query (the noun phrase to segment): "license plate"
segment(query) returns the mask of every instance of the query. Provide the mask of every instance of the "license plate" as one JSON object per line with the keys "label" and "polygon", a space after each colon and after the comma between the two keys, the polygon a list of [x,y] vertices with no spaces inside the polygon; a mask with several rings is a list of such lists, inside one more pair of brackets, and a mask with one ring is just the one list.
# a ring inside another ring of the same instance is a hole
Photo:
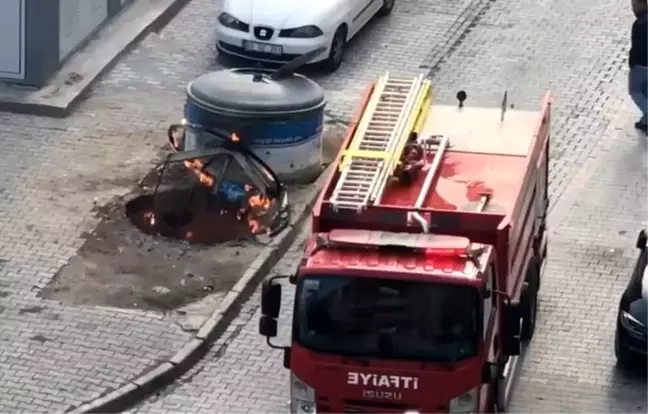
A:
{"label": "license plate", "polygon": [[269,44],[249,41],[244,41],[243,46],[246,51],[259,52],[263,53],[267,53],[275,55],[280,55],[284,52],[282,46],[278,45]]}

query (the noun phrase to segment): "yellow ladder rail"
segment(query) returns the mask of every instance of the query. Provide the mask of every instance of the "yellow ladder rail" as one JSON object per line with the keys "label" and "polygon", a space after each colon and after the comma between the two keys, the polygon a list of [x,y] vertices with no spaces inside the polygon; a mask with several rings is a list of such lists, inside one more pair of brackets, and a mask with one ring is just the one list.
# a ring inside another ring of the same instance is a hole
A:
{"label": "yellow ladder rail", "polygon": [[394,78],[387,72],[384,76],[380,77],[376,83],[368,104],[348,147],[342,154],[339,167],[340,174],[330,200],[335,207],[361,209],[381,198],[389,178],[400,161],[402,153],[413,131],[420,129],[429,109],[431,97],[431,83],[422,75],[409,79]]}

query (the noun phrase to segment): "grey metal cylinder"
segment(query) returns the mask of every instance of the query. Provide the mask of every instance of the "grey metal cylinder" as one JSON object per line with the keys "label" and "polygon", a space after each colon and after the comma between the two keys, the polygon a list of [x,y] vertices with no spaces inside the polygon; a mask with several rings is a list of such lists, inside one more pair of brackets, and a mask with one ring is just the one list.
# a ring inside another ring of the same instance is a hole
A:
{"label": "grey metal cylinder", "polygon": [[[187,101],[185,107],[185,118],[188,124],[227,130],[237,134],[248,147],[271,167],[283,182],[294,183],[310,182],[320,174],[322,169],[322,133],[326,101],[322,88],[313,81],[301,75],[293,75],[276,81],[270,77],[271,72],[257,69],[232,69],[208,73],[192,81],[187,88]],[[187,150],[209,146],[208,137],[195,134],[188,127]]]}

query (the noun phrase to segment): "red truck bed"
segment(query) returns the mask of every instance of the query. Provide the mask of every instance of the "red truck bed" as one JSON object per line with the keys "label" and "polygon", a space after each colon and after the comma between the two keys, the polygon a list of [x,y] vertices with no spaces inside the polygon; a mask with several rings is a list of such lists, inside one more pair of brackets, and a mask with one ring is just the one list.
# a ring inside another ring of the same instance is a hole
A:
{"label": "red truck bed", "polygon": [[[548,135],[550,98],[548,94],[544,100],[541,111],[507,110],[503,122],[500,108],[459,108],[455,106],[433,105],[419,136],[443,135],[450,138],[450,146],[446,153],[423,206],[417,210],[430,219],[432,228],[442,233],[462,235],[466,232],[489,232],[491,236],[507,217],[511,219],[516,216],[515,208],[521,208],[526,201],[523,196],[530,184],[535,184],[531,176],[538,173],[546,175],[546,166],[538,169],[538,163],[546,164],[548,145]],[[414,201],[420,192],[429,163],[411,186],[404,187],[397,184],[388,184],[380,204],[369,205],[362,213],[351,210],[336,209],[329,200],[340,174],[337,167],[332,173],[313,210],[313,232],[325,232],[337,228],[351,228],[392,231],[421,231],[407,219],[407,213],[413,211]],[[491,196],[486,209],[481,212],[475,211],[475,204],[483,192],[490,192]],[[349,127],[349,136],[336,161],[336,166],[340,164],[343,151],[349,144],[358,120]],[[485,237],[477,242],[496,244],[492,237]],[[362,115],[363,104],[357,118]]]}
{"label": "red truck bed", "polygon": [[[323,233],[338,229],[350,229],[395,232],[419,233],[424,231],[420,224],[412,219],[412,213],[417,213],[427,223],[429,231],[436,234],[466,237],[476,243],[496,246],[501,274],[519,274],[521,267],[526,265],[527,257],[522,251],[527,252],[537,213],[545,210],[547,181],[550,113],[550,97],[547,93],[540,111],[507,110],[503,115],[501,108],[465,107],[433,105],[418,132],[418,137],[441,136],[449,138],[449,147],[445,152],[424,203],[418,210],[415,204],[434,154],[428,155],[428,164],[413,183],[406,187],[397,183],[387,184],[379,203],[369,203],[362,209],[340,208],[330,201],[341,172],[338,167],[333,171],[313,210],[312,232]],[[336,161],[336,167],[341,165],[344,150],[349,147],[356,127],[370,96],[370,90],[355,122],[350,127],[349,136]],[[485,209],[477,209],[484,193],[490,194]],[[519,280],[514,280],[512,288],[516,290]]]}
{"label": "red truck bed", "polygon": [[[459,111],[458,107],[433,105],[421,132],[421,136],[441,135],[449,137],[451,145],[444,158],[436,178],[426,199],[423,207],[438,210],[466,211],[474,210],[474,203],[479,202],[481,195],[485,192],[492,194],[486,210],[509,214],[513,209],[527,165],[527,157],[539,118],[537,112],[521,111],[510,111],[506,113],[504,122],[500,122],[501,114],[500,109],[480,108],[465,108]],[[381,204],[405,207],[413,206],[422,186],[434,154],[428,155],[428,165],[419,173],[415,182],[408,186],[392,184],[386,188]]]}

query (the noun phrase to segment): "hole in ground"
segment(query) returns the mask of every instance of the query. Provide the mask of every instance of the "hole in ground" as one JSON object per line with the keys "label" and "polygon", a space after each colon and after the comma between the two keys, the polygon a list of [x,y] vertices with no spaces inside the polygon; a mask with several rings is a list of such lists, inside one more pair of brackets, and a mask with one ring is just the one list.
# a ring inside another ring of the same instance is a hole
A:
{"label": "hole in ground", "polygon": [[143,232],[150,235],[159,235],[170,238],[183,240],[196,244],[214,244],[249,237],[253,234],[247,222],[241,219],[241,206],[213,195],[207,187],[196,186],[191,188],[173,189],[158,192],[156,196],[150,195],[142,195],[126,203],[126,214],[133,225]]}

